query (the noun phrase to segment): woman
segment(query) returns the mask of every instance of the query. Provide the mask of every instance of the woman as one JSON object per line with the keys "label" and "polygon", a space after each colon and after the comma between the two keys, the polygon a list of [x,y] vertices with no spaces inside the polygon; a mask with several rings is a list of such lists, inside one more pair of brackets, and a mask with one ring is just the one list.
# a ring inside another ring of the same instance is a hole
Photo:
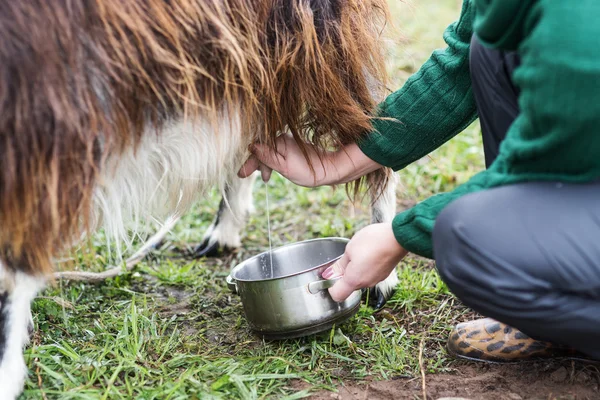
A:
{"label": "woman", "polygon": [[379,115],[400,121],[374,120],[374,131],[364,141],[327,155],[314,177],[293,140],[286,136],[280,138],[278,156],[258,146],[239,174],[245,177],[258,168],[274,169],[298,185],[315,186],[347,182],[383,166],[399,170],[445,143],[478,117],[481,123],[487,169],[453,191],[436,195],[397,215],[392,224],[371,225],[356,233],[341,260],[325,273],[324,277],[343,276],[329,292],[338,302],[358,288],[369,287],[382,280],[408,252],[435,259],[438,271],[453,293],[467,305],[488,318],[458,325],[449,337],[449,351],[456,356],[480,360],[501,361],[535,357],[588,356],[600,360],[600,156],[600,3],[596,0],[565,1],[529,0],[465,0],[459,20],[445,31],[446,50],[437,51],[407,83],[380,105]]}

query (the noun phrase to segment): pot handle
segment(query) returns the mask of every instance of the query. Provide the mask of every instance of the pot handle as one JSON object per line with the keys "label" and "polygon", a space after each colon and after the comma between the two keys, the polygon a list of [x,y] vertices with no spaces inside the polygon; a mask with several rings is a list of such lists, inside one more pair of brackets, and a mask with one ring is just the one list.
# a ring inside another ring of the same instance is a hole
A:
{"label": "pot handle", "polygon": [[238,293],[237,289],[237,285],[235,279],[230,275],[229,274],[226,278],[226,282],[228,287],[231,291],[232,293],[236,294]]}
{"label": "pot handle", "polygon": [[320,291],[325,290],[332,287],[341,277],[337,277],[335,278],[326,280],[322,280],[309,283],[307,286],[308,291],[312,294],[318,294]]}

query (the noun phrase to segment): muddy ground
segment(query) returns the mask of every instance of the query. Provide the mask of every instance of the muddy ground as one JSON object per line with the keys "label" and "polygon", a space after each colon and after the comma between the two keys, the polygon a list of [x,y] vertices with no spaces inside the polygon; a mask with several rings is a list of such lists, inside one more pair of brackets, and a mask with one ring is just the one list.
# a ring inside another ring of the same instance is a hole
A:
{"label": "muddy ground", "polygon": [[[425,374],[425,397],[423,393],[423,378],[419,376],[413,377],[409,375],[397,377],[389,380],[369,380],[363,381],[345,380],[335,385],[337,393],[325,390],[312,394],[308,399],[321,400],[401,400],[405,399],[466,400],[518,400],[522,399],[557,400],[577,400],[600,399],[600,363],[584,362],[577,360],[551,360],[547,361],[530,361],[508,364],[497,364],[456,361],[452,362],[449,373]],[[188,297],[186,292],[173,287],[165,287],[164,296],[177,299],[175,303],[165,307],[162,311],[168,314],[191,311]],[[239,332],[217,330],[213,332],[209,330],[206,335],[212,340],[224,344],[240,341]],[[312,388],[303,381],[294,381],[291,386],[298,391]],[[393,318],[394,311],[383,310],[374,315],[377,321],[384,317]],[[467,319],[482,317],[474,313],[467,313]],[[195,328],[187,327],[189,334],[196,334]],[[429,268],[434,268],[432,262],[427,262]],[[216,314],[212,317],[221,318],[224,316]],[[223,326],[230,326],[232,322],[227,322]],[[238,299],[234,296],[233,300],[236,304]],[[206,297],[212,297],[216,294],[212,293]]]}
{"label": "muddy ground", "polygon": [[[457,365],[453,373],[445,374],[425,375],[426,399],[469,399],[473,400],[486,399],[510,400],[531,399],[549,400],[558,399],[600,399],[600,366],[571,361],[561,362],[538,362],[506,365],[486,364],[467,364]],[[415,378],[402,378],[384,381],[362,382],[347,382],[337,386],[338,393],[324,391],[316,393],[310,398],[316,400],[360,400],[423,399],[423,381],[421,377]],[[298,388],[304,388],[304,384],[298,384]]]}

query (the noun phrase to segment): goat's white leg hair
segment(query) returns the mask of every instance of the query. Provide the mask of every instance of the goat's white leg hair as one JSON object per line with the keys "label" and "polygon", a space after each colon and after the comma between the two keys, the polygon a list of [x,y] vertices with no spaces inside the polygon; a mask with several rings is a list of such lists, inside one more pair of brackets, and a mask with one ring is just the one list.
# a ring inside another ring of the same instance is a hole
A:
{"label": "goat's white leg hair", "polygon": [[235,249],[241,247],[241,233],[245,226],[247,221],[248,215],[254,211],[252,192],[255,180],[261,174],[257,172],[250,177],[243,179],[235,177],[231,182],[227,184],[215,218],[213,222],[205,234],[202,242],[196,249],[195,254],[198,256],[206,256],[215,255],[221,249]]}
{"label": "goat's white leg hair", "polygon": [[44,278],[31,276],[22,272],[12,272],[0,263],[0,387],[1,399],[14,400],[22,392],[25,379],[27,375],[27,368],[24,361],[23,350],[29,341],[29,335],[32,328],[31,302],[39,291],[44,287],[45,282]]}
{"label": "goat's white leg hair", "polygon": [[[371,223],[391,222],[395,216],[396,210],[396,197],[397,177],[395,173],[392,173],[388,182],[381,195],[373,205],[371,212]],[[371,293],[370,296],[375,305],[375,308],[381,308],[392,295],[399,282],[396,269],[395,267],[388,277],[383,281],[377,284],[375,288],[375,293]]]}

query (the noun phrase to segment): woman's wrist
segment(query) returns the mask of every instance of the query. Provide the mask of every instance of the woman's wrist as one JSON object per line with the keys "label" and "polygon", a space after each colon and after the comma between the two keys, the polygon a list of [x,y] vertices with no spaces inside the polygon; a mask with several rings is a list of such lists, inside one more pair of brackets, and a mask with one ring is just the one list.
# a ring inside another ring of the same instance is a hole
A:
{"label": "woman's wrist", "polygon": [[348,183],[377,170],[384,167],[368,157],[362,152],[357,144],[353,143],[336,152],[332,153],[328,161],[330,164],[329,173],[325,175],[323,185],[331,185]]}

